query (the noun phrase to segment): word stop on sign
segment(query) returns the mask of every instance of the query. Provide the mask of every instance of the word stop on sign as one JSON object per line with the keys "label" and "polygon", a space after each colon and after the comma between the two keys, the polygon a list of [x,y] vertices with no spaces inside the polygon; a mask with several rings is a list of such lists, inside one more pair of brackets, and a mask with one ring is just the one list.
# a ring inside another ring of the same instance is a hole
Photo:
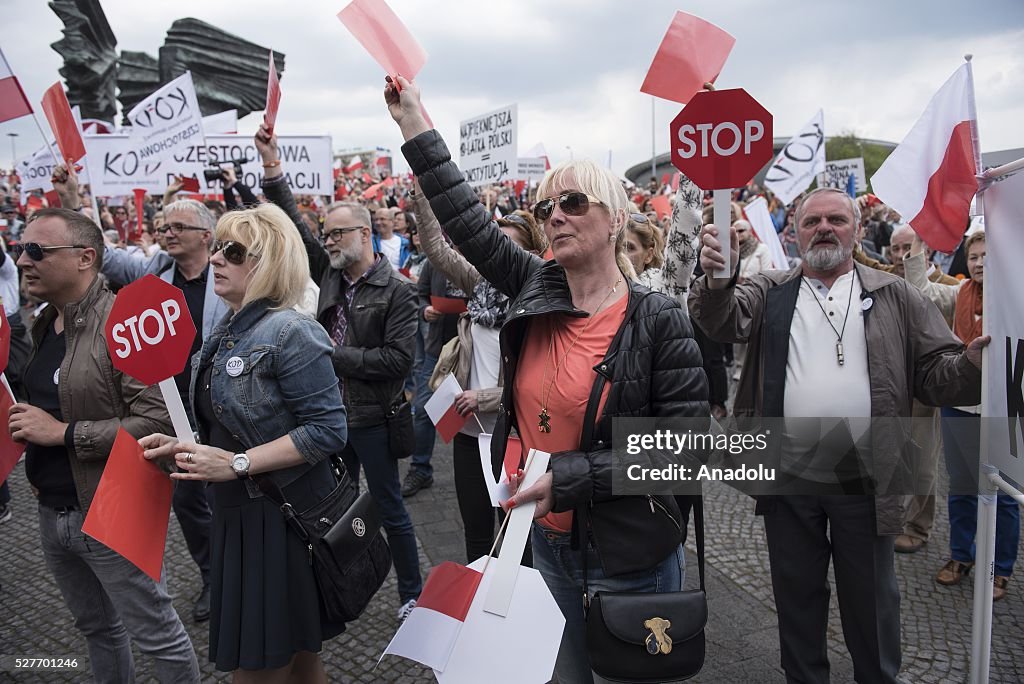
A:
{"label": "word stop on sign", "polygon": [[160,344],[167,336],[174,337],[176,333],[174,324],[181,316],[180,306],[173,298],[162,302],[159,310],[152,308],[144,310],[140,315],[131,317],[120,323],[115,324],[111,330],[111,336],[118,347],[114,351],[119,358],[126,359],[134,352],[139,352],[146,346],[154,346]]}
{"label": "word stop on sign", "polygon": [[[764,135],[764,125],[759,120],[745,120],[743,124],[743,130],[736,124],[729,121],[718,123],[685,124],[679,127],[678,137],[683,146],[677,149],[678,155],[686,160],[695,156],[706,158],[711,156],[726,157],[733,155],[743,146],[743,155],[750,154],[752,144],[762,139]],[[699,142],[691,137],[699,135]]]}

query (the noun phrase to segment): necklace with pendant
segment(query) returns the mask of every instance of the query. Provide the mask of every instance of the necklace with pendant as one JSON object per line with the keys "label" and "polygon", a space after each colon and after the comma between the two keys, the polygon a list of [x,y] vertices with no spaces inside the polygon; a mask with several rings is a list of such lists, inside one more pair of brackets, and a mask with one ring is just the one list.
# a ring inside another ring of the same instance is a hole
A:
{"label": "necklace with pendant", "polygon": [[598,313],[623,280],[619,277],[594,312],[586,324],[573,340],[560,360],[554,366],[550,381],[547,380],[549,361],[555,357],[554,342],[554,334],[550,336],[549,352],[545,361],[544,373],[542,377],[541,410],[538,415],[538,430],[543,433],[551,433],[551,417],[547,409],[548,402],[556,380],[558,371],[564,364],[568,356],[592,323]]}

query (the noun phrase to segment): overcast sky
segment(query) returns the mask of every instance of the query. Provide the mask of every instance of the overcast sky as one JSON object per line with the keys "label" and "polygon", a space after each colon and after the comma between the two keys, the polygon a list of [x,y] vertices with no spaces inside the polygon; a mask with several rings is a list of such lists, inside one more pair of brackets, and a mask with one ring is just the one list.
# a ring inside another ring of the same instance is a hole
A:
{"label": "overcast sky", "polygon": [[[973,53],[980,136],[984,152],[1024,146],[1024,3],[1020,0],[918,0],[694,0],[686,3],[656,0],[390,0],[390,4],[429,54],[418,80],[430,115],[451,146],[457,147],[458,121],[518,102],[520,152],[542,142],[554,163],[572,154],[606,161],[610,150],[615,172],[651,158],[653,98],[638,91],[654,53],[674,12],[680,9],[705,18],[736,36],[736,44],[717,83],[719,87],[743,87],[774,115],[775,136],[790,136],[822,106],[828,136],[851,130],[863,137],[901,141],[934,93],[969,53]],[[240,2],[105,0],[102,4],[121,50],[143,50],[155,56],[173,20],[192,16],[286,54],[278,128],[280,134],[331,134],[336,149],[380,145],[397,151],[402,141],[382,102],[383,73],[335,16],[346,0],[244,0]],[[61,38],[62,23],[43,0],[0,0],[4,13],[0,44],[34,107],[59,74],[60,56],[48,46]],[[11,156],[9,132],[17,133],[18,157],[42,144],[30,118],[0,124],[0,160],[6,166]],[[681,108],[676,102],[656,101],[654,133],[657,153],[668,151],[668,124]],[[254,132],[261,116],[258,112],[240,121],[240,132]]]}

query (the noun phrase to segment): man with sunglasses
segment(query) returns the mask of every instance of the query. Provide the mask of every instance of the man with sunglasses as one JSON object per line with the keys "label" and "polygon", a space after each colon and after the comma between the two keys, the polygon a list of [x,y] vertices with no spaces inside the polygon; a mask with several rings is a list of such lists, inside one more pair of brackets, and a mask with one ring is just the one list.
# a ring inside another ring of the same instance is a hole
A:
{"label": "man with sunglasses", "polygon": [[[216,295],[209,265],[210,257],[209,247],[216,221],[212,213],[200,202],[193,200],[179,200],[163,206],[164,221],[157,231],[166,244],[166,250],[145,259],[108,246],[103,254],[102,273],[116,287],[124,286],[148,274],[154,274],[182,290],[196,330],[202,333],[194,338],[191,354],[198,352],[204,340],[228,310],[227,304]],[[208,620],[210,613],[209,573],[210,565],[210,527],[212,519],[205,483],[197,481],[179,481],[174,488],[173,507],[191,556],[200,570],[203,586],[193,606],[193,619],[197,622]],[[74,209],[78,207],[77,177],[68,174],[63,164],[55,168],[52,180],[64,206]],[[191,410],[188,395],[191,366],[187,364],[174,378],[187,412]]]}
{"label": "man with sunglasses", "polygon": [[88,645],[90,664],[96,681],[135,681],[131,642],[155,661],[155,674],[161,681],[200,681],[196,654],[166,590],[166,578],[156,582],[119,554],[90,539],[81,531],[119,428],[137,437],[171,429],[170,419],[158,388],[145,385],[114,369],[104,339],[104,327],[115,298],[99,275],[105,247],[99,230],[87,217],[67,209],[39,210],[25,229],[24,240],[14,251],[29,295],[48,304],[32,327],[33,351],[25,369],[23,383],[27,402],[15,404],[10,411],[9,427],[13,440],[26,443],[26,475],[38,499],[41,546],[46,563]]}

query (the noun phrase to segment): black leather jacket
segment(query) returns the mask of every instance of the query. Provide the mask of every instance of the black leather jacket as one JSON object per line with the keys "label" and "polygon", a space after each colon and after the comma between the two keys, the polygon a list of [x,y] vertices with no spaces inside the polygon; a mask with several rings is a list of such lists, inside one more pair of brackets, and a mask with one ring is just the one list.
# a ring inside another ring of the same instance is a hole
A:
{"label": "black leather jacket", "polygon": [[[384,257],[366,281],[357,287],[349,312],[345,344],[335,348],[332,357],[335,372],[342,383],[349,428],[370,427],[384,423],[387,409],[404,400],[404,385],[414,363],[418,308],[414,286],[391,266]],[[321,287],[316,318],[326,327],[331,324],[330,309],[344,301],[344,289],[348,286],[341,271],[330,267],[329,257],[323,246],[309,231],[299,213],[293,196],[282,176],[264,181],[262,187],[267,198],[279,206],[288,214],[302,238],[306,248],[312,277]]]}
{"label": "black leather jacket", "polygon": [[[608,576],[652,568],[676,548],[682,537],[679,512],[673,497],[612,495],[612,420],[618,417],[708,417],[708,388],[700,354],[687,315],[674,300],[631,282],[625,318],[604,359],[594,369],[598,376],[591,392],[579,451],[552,454],[554,511],[576,511],[575,520],[589,519],[589,533]],[[402,149],[435,215],[464,256],[496,287],[513,299],[500,339],[504,378],[514,378],[529,318],[558,312],[581,317],[587,315],[573,306],[564,270],[556,261],[545,261],[519,248],[497,228],[454,163],[438,132],[428,131],[407,142]],[[492,460],[498,473],[511,427],[519,427],[514,411],[514,382],[507,379],[492,442]],[[605,382],[612,383],[602,416],[595,416]]]}

